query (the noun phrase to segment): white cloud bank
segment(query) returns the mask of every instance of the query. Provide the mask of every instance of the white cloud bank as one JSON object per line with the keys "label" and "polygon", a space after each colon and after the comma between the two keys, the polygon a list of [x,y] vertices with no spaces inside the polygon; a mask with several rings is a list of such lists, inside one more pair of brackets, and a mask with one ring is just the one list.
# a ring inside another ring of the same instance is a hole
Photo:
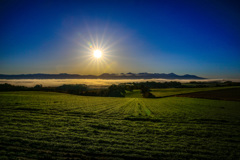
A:
{"label": "white cloud bank", "polygon": [[196,80],[190,79],[186,80],[178,79],[135,79],[120,79],[116,80],[102,79],[9,79],[1,79],[0,82],[0,84],[8,83],[9,84],[20,86],[32,87],[38,84],[42,84],[44,87],[59,86],[65,84],[85,84],[89,86],[94,86],[103,87],[108,86],[112,84],[116,84],[133,82],[137,83],[138,82],[144,82],[149,81],[149,82],[153,81],[158,82],[162,82],[177,81],[182,83],[186,83],[192,81],[207,82],[214,81],[218,81],[222,82],[227,81],[240,82],[240,79],[210,79]]}

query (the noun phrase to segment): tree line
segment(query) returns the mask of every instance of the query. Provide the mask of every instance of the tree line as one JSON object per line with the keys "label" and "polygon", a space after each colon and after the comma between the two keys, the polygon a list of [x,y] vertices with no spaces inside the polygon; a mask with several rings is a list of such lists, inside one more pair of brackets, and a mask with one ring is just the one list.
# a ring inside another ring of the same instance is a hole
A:
{"label": "tree line", "polygon": [[[126,91],[133,92],[133,90],[140,90],[141,93],[144,98],[154,98],[154,96],[151,92],[151,89],[158,88],[176,88],[197,87],[210,87],[204,82],[190,82],[190,84],[194,84],[193,86],[191,85],[186,85],[182,84],[179,82],[172,81],[170,82],[151,82],[129,83],[125,83],[117,85],[114,84],[104,89],[93,89],[84,84],[66,84],[56,87],[44,87],[40,84],[33,86],[35,87],[15,86],[10,84],[4,83],[6,84],[0,84],[0,91],[44,91],[57,92],[86,96],[93,96],[112,97],[125,97]],[[220,83],[216,83],[217,85],[215,86],[240,86],[240,82],[236,82],[226,81],[228,82]]]}

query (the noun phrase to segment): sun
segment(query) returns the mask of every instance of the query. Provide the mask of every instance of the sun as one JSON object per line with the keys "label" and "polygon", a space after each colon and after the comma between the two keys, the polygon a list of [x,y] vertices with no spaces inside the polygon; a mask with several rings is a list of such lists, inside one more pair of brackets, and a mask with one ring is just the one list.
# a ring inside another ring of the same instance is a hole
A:
{"label": "sun", "polygon": [[95,58],[101,58],[102,56],[102,51],[98,50],[95,50],[93,55],[94,55]]}

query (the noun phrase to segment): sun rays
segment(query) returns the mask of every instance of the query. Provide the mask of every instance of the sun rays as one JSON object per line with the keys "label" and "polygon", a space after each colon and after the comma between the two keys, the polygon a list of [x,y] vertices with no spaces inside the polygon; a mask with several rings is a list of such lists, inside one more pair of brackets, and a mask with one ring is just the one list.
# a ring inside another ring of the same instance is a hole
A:
{"label": "sun rays", "polygon": [[[125,43],[126,38],[128,38],[129,34],[122,31],[121,28],[117,28],[107,24],[95,23],[85,23],[85,28],[84,25],[79,27],[79,30],[72,32],[71,36],[67,37],[77,46],[73,48],[68,52],[69,58],[71,70],[80,74],[89,74],[98,75],[104,73],[109,73],[122,72],[126,67],[126,65],[120,66],[119,65],[126,57],[126,51],[122,44]],[[116,28],[118,30],[116,33]],[[70,56],[71,53],[71,58]]]}
{"label": "sun rays", "polygon": [[115,39],[114,41],[114,37],[113,34],[109,34],[109,32],[107,32],[107,27],[105,27],[105,29],[101,32],[103,33],[99,32],[98,33],[92,32],[88,29],[88,35],[81,39],[81,43],[77,43],[80,47],[79,49],[82,56],[78,58],[82,60],[81,63],[84,63],[84,68],[81,68],[81,70],[84,70],[90,73],[100,74],[106,72],[114,72],[114,66],[116,66],[116,62],[114,62],[113,58],[116,57],[116,45],[119,41],[121,39]]}

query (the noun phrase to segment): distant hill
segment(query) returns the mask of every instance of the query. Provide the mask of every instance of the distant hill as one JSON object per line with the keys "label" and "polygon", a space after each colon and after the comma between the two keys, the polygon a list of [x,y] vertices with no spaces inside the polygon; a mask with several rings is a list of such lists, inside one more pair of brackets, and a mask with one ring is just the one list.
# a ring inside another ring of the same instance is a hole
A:
{"label": "distant hill", "polygon": [[104,73],[98,76],[92,75],[87,75],[69,74],[65,73],[57,74],[44,74],[40,73],[36,74],[28,74],[12,75],[0,74],[0,79],[151,79],[155,78],[168,79],[206,79],[195,75],[191,75],[187,74],[183,75],[179,75],[172,73],[167,74],[163,73],[146,73],[148,72],[142,73],[132,73],[130,72],[128,73],[114,74]]}

